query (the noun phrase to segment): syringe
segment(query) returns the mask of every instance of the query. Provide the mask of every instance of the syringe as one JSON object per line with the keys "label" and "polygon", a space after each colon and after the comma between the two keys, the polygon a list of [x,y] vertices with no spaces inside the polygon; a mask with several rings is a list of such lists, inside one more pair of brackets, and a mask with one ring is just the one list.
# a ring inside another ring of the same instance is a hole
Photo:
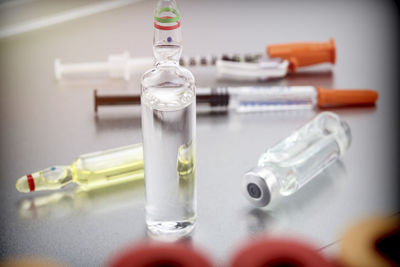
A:
{"label": "syringe", "polygon": [[[137,73],[142,73],[154,65],[154,59],[150,57],[133,58],[127,50],[121,54],[112,54],[108,56],[107,61],[71,63],[61,63],[61,60],[57,58],[54,62],[54,73],[57,80],[70,76],[83,76],[89,74],[106,74],[111,78],[122,78],[126,81],[130,80],[132,74]],[[241,55],[235,54],[231,55],[223,54],[218,56],[214,55],[198,56],[194,56],[190,57],[184,56],[179,59],[179,64],[186,67],[201,66],[213,66],[217,64],[217,62],[227,62],[227,64],[231,64],[234,62],[245,62],[249,64],[258,62],[263,58],[263,54],[251,54]],[[277,60],[275,59],[270,59],[270,64],[269,69],[278,67]],[[282,76],[279,70],[279,77],[286,75],[286,68]]]}
{"label": "syringe", "polygon": [[142,144],[136,144],[108,150],[81,155],[75,160],[71,166],[54,166],[22,177],[17,180],[16,187],[19,192],[28,192],[44,190],[57,190],[71,183],[76,183],[85,188],[89,189],[101,186],[121,183],[138,179],[143,179],[143,159]]}
{"label": "syringe", "polygon": [[[288,72],[294,72],[299,68],[324,63],[328,63],[335,64],[336,58],[336,48],[334,39],[331,39],[327,42],[311,42],[299,43],[273,44],[267,46],[266,53],[235,54],[209,55],[186,57],[180,57],[179,64],[186,67],[199,66],[216,66],[217,73],[221,78],[239,80],[264,80],[274,78],[280,78],[286,76]],[[151,57],[132,58],[128,51],[121,54],[113,54],[109,55],[107,61],[72,63],[61,63],[60,59],[55,59],[54,66],[55,77],[58,80],[68,76],[84,76],[88,74],[107,74],[112,78],[122,78],[128,81],[133,73],[142,73],[154,65],[154,59]]]}
{"label": "syringe", "polygon": [[[231,87],[209,88],[196,88],[196,98],[199,109],[213,111],[221,111],[234,110],[238,112],[253,112],[274,111],[293,110],[331,107],[365,105],[373,105],[376,101],[378,97],[378,92],[371,90],[351,90],[327,89],[319,87],[307,86],[275,86],[267,87]],[[97,89],[94,92],[94,103],[95,113],[98,109],[98,106],[107,105],[121,105],[140,104],[140,95],[97,95]]]}

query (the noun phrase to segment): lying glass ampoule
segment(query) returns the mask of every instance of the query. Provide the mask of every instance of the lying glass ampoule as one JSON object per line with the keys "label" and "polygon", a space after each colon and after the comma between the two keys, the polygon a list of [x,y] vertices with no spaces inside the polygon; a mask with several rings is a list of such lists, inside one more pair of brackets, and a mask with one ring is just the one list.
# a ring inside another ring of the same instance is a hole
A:
{"label": "lying glass ampoule", "polygon": [[59,219],[68,217],[75,212],[93,213],[94,212],[102,212],[106,210],[124,208],[129,206],[129,209],[142,209],[144,194],[144,174],[139,172],[135,178],[132,174],[132,180],[123,179],[121,183],[105,183],[99,184],[95,187],[86,188],[79,186],[69,188],[66,190],[57,190],[49,192],[46,194],[34,194],[25,197],[18,201],[18,213],[20,218],[25,220],[40,219],[44,218]]}
{"label": "lying glass ampoule", "polygon": [[57,190],[71,183],[77,183],[83,188],[91,189],[95,187],[108,185],[130,181],[137,179],[143,179],[143,155],[142,144],[138,144],[125,146],[107,150],[85,154],[78,157],[71,166],[54,166],[22,177],[17,180],[16,187],[19,192],[28,192],[44,190]]}
{"label": "lying glass ampoule", "polygon": [[334,113],[330,112],[322,112],[311,121],[277,144],[263,153],[259,159],[258,166],[245,174],[243,182],[243,190],[247,199],[256,206],[265,206],[278,197],[291,195],[320,173],[341,156],[349,148],[351,141],[351,135],[350,128],[347,123]]}
{"label": "lying glass ampoule", "polygon": [[[107,150],[89,153],[80,156],[75,160],[71,166],[54,166],[22,177],[17,180],[16,187],[18,191],[26,193],[35,191],[48,190],[58,190],[71,183],[75,183],[79,185],[80,189],[89,190],[106,187],[138,180],[144,179],[143,160],[143,148],[141,143],[130,145]],[[194,161],[191,157],[192,153],[191,148],[184,144],[179,147],[176,165],[176,170],[180,178],[181,183],[186,184],[192,174]]]}

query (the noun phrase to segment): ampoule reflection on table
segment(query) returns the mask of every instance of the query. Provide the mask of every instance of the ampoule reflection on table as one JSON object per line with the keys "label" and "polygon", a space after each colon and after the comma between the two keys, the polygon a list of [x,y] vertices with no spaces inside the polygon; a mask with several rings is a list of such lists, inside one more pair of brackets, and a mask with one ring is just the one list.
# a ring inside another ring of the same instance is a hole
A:
{"label": "ampoule reflection on table", "polygon": [[127,209],[141,213],[144,202],[144,179],[139,179],[135,180],[126,180],[121,183],[106,183],[89,189],[78,186],[72,189],[53,191],[49,194],[29,194],[29,196],[21,200],[18,204],[19,218],[26,220],[34,220],[43,218],[60,219],[67,217],[73,214],[105,212],[112,210]]}

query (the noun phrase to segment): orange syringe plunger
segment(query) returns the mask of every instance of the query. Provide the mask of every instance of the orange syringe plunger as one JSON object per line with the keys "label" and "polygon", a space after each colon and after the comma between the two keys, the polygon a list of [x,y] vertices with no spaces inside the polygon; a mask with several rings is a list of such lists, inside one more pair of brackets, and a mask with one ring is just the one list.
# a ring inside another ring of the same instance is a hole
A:
{"label": "orange syringe plunger", "polygon": [[279,44],[271,45],[267,46],[267,54],[272,58],[282,58],[288,60],[290,64],[289,67],[290,71],[295,72],[298,67],[307,66],[327,62],[335,65],[336,59],[336,48],[335,43],[333,37],[327,42],[303,42],[299,43]]}
{"label": "orange syringe plunger", "polygon": [[369,105],[374,105],[378,98],[378,94],[376,91],[367,89],[363,90],[352,90],[328,89],[320,87],[317,88],[318,96],[318,107],[323,107],[346,106]]}

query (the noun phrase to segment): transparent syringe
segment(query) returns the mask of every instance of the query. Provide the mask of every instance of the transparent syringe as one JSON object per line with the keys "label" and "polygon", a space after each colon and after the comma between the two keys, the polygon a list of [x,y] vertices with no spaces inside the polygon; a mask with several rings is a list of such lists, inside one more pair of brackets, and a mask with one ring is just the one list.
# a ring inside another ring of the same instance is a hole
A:
{"label": "transparent syringe", "polygon": [[[295,43],[277,44],[267,45],[266,54],[262,53],[238,54],[209,55],[185,57],[179,58],[179,64],[186,67],[201,66],[216,66],[217,73],[221,78],[239,80],[263,80],[284,77],[290,72],[295,72],[299,68],[324,63],[328,63],[335,64],[336,58],[336,46],[332,37],[328,42],[313,42]],[[80,76],[86,77],[101,74],[107,74],[111,78],[122,78],[128,82],[134,73],[140,73],[152,67],[155,63],[153,57],[131,57],[128,50],[121,54],[113,54],[109,55],[107,61],[71,63],[61,63],[60,59],[55,59],[54,66],[54,73],[57,80],[69,77]],[[181,26],[171,24],[165,27],[179,27]],[[173,20],[172,17],[166,19]],[[162,26],[158,28],[166,29]]]}
{"label": "transparent syringe", "polygon": [[326,107],[348,106],[357,105],[370,105],[374,104],[378,97],[377,92],[372,90],[355,90],[327,89],[319,87],[309,86],[280,86],[258,87],[255,86],[251,87],[237,87],[203,88],[197,88],[196,94],[198,103],[209,103],[210,110],[222,110],[220,109],[235,110],[238,112],[252,112],[275,111],[289,110],[310,109],[317,107],[321,108]]}
{"label": "transparent syringe", "polygon": [[[378,93],[373,90],[326,89],[321,87],[307,86],[249,86],[247,87],[228,87],[206,88],[196,88],[196,98],[198,111],[224,111],[233,110],[241,113],[252,112],[282,111],[289,110],[295,110],[330,107],[365,105],[373,105],[376,101],[378,97]],[[108,105],[135,105],[140,104],[140,95],[98,95],[95,89],[94,94],[95,113],[99,106]]]}
{"label": "transparent syringe", "polygon": [[71,183],[78,183],[82,188],[89,189],[97,187],[125,182],[144,178],[143,169],[143,157],[142,144],[137,144],[81,155],[75,160],[71,166],[54,166],[22,177],[17,180],[16,187],[19,192],[28,192],[44,190],[57,190]]}

